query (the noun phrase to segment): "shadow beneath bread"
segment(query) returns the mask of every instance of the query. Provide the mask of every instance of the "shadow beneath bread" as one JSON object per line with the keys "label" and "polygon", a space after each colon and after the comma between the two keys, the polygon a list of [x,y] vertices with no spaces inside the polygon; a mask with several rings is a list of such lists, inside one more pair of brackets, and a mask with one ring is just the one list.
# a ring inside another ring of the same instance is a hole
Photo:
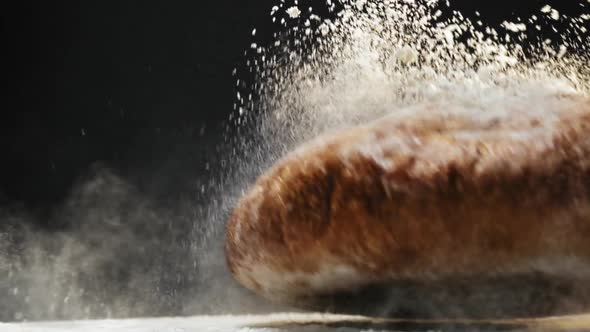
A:
{"label": "shadow beneath bread", "polygon": [[324,295],[308,299],[306,305],[317,311],[388,318],[431,319],[447,319],[451,318],[468,319],[494,319],[527,318],[582,313],[590,307],[590,286],[587,279],[560,279],[539,274],[537,275],[521,275],[503,278],[481,279],[444,280],[431,282],[404,281],[393,284],[372,285],[358,291]]}
{"label": "shadow beneath bread", "polygon": [[492,332],[515,331],[533,331],[529,325],[516,323],[510,324],[476,323],[447,323],[425,322],[350,322],[342,321],[344,322],[315,323],[307,324],[295,323],[273,324],[262,324],[248,327],[253,328],[278,329],[282,332],[308,332],[330,332],[334,330],[339,332],[358,331],[385,331],[407,332],[436,331],[441,332],[445,331],[460,332]]}

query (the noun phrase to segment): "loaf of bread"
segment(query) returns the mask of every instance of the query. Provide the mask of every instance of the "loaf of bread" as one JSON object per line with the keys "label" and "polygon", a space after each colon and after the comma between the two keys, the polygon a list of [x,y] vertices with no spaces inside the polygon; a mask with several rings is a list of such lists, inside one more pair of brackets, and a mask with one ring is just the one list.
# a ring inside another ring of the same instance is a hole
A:
{"label": "loaf of bread", "polygon": [[242,285],[273,301],[295,304],[305,303],[318,296],[396,281],[434,281],[442,279],[506,276],[530,272],[552,275],[590,275],[590,100],[575,96],[551,96],[535,103],[536,109],[527,104],[505,105],[504,109],[470,109],[467,105],[426,104],[401,110],[368,124],[326,135],[304,145],[286,156],[259,178],[238,203],[227,224],[226,257],[232,274]]}

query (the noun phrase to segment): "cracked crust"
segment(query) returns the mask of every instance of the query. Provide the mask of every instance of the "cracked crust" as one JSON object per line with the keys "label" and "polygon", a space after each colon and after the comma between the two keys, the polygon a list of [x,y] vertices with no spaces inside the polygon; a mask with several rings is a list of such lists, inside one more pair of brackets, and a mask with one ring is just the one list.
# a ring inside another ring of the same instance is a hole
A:
{"label": "cracked crust", "polygon": [[371,123],[317,139],[289,154],[260,178],[237,205],[227,224],[226,255],[230,269],[237,280],[260,295],[279,302],[298,303],[317,296],[384,282],[408,280],[426,281],[453,278],[489,277],[532,272],[559,274],[589,273],[590,243],[590,101],[577,97],[560,96],[547,99],[546,111],[527,111],[525,105],[516,106],[512,113],[501,112],[475,117],[475,112],[452,105],[424,105]]}

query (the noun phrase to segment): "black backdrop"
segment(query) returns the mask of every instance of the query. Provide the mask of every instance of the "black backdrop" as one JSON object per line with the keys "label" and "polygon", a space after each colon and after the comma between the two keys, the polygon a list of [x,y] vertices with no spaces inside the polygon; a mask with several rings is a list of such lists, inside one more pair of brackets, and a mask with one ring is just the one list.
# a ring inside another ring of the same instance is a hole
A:
{"label": "black backdrop", "polygon": [[[273,33],[268,10],[276,3],[270,0],[244,1],[237,0],[193,1],[106,1],[16,1],[0,6],[2,86],[0,105],[0,205],[20,204],[28,210],[43,214],[62,201],[74,181],[86,173],[90,165],[101,162],[133,179],[140,188],[164,192],[173,197],[176,191],[190,190],[194,184],[184,178],[204,173],[205,164],[217,158],[214,148],[222,142],[222,125],[232,110],[235,95],[232,68],[244,62],[243,52],[252,42],[251,29],[258,28],[257,40],[268,40]],[[526,15],[547,3],[562,11],[575,11],[578,6],[574,1],[497,0],[493,1],[452,0],[450,4],[470,16],[478,9],[486,21],[493,24],[514,16]]]}

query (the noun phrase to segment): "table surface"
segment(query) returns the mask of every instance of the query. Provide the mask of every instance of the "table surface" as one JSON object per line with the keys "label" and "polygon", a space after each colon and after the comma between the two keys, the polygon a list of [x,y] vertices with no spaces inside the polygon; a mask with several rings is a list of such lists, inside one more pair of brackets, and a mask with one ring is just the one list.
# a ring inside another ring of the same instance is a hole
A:
{"label": "table surface", "polygon": [[168,332],[189,332],[196,331],[223,332],[268,332],[289,331],[324,332],[373,331],[486,331],[494,330],[511,331],[590,331],[590,314],[529,319],[491,320],[407,320],[383,319],[360,316],[337,315],[313,313],[279,313],[281,314],[175,317],[74,321],[7,323],[0,323],[0,330],[6,332],[35,332],[76,331],[95,332],[99,331]]}

